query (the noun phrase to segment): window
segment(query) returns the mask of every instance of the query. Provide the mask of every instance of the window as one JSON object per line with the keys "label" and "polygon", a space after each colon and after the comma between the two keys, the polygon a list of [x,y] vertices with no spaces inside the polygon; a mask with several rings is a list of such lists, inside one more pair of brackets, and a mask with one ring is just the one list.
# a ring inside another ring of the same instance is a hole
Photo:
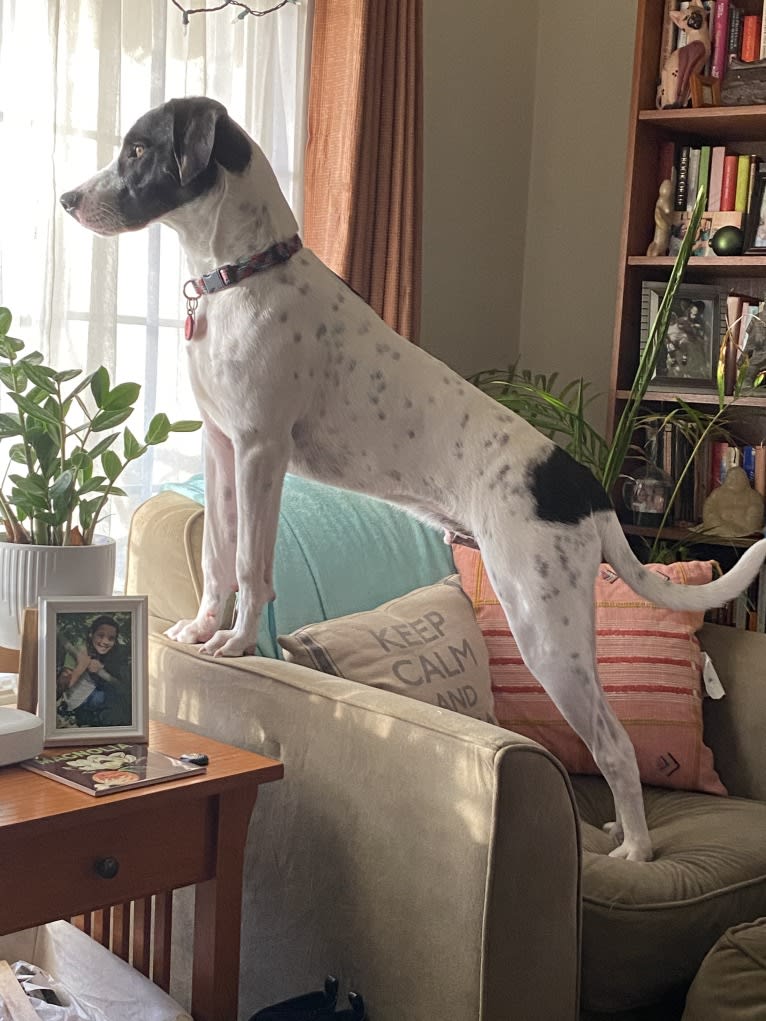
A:
{"label": "window", "polygon": [[[14,333],[60,368],[78,367],[88,372],[103,363],[114,380],[142,383],[141,406],[128,424],[138,438],[157,410],[174,419],[199,417],[187,378],[183,334],[184,305],[180,288],[188,273],[174,232],[158,225],[116,238],[99,238],[78,226],[59,206],[57,196],[87,179],[116,156],[122,135],[143,112],[173,96],[207,95],[219,100],[264,149],[300,222],[301,218],[310,3],[289,4],[267,17],[239,20],[227,10],[192,17],[185,30],[178,10],[167,0],[0,0],[0,301],[14,312]],[[125,536],[131,511],[165,483],[181,480],[201,470],[201,433],[177,434],[136,463],[134,474],[123,482],[130,499],[115,499],[104,531],[118,538]]]}

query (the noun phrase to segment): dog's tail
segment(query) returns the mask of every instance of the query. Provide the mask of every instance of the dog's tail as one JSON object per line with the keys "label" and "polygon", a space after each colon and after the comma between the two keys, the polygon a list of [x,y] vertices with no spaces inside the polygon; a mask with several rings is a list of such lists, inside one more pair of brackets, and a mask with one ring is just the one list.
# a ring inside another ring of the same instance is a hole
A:
{"label": "dog's tail", "polygon": [[724,575],[704,585],[689,585],[675,584],[644,567],[633,553],[615,514],[602,512],[594,515],[601,538],[603,556],[620,578],[628,584],[638,595],[659,606],[673,610],[706,610],[729,601],[744,591],[756,576],[766,557],[766,539],[761,539],[745,552],[734,567]]}

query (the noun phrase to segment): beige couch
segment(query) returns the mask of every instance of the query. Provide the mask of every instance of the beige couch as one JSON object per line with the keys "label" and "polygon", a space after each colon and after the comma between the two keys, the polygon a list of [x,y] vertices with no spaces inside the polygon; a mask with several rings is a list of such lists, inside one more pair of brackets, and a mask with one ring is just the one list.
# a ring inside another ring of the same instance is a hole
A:
{"label": "beige couch", "polygon": [[[263,789],[255,808],[248,844],[242,950],[240,1018],[271,1002],[319,987],[329,971],[364,995],[373,1021],[574,1021],[585,1004],[584,1018],[679,1018],[685,991],[707,950],[728,926],[766,914],[766,806],[750,799],[766,800],[766,677],[766,637],[706,625],[702,638],[718,669],[728,697],[707,707],[706,736],[729,791],[748,801],[657,790],[646,791],[658,860],[647,866],[612,861],[599,826],[612,809],[600,778],[569,778],[555,758],[533,742],[486,723],[290,664],[264,658],[210,659],[165,639],[160,632],[176,619],[195,615],[200,585],[201,508],[176,492],[150,499],[134,516],[130,540],[127,589],[150,595],[150,680],[153,717],[282,759],[286,779]],[[188,897],[182,898],[174,927],[177,957],[172,994],[184,1003],[184,964],[188,950]],[[743,860],[730,863],[729,845],[742,849]],[[722,873],[711,885],[710,870]]]}

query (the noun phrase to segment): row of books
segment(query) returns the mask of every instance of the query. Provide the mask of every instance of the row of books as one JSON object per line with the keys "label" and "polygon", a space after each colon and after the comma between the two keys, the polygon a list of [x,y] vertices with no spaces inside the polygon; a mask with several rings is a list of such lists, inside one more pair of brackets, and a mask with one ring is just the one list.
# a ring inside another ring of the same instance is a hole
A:
{"label": "row of books", "polygon": [[[706,210],[710,212],[732,212],[747,213],[750,206],[761,158],[755,154],[740,154],[732,152],[722,145],[693,145],[682,143],[676,145],[669,143],[672,148],[672,167],[670,177],[675,169],[674,207],[676,211],[691,211],[699,189],[703,185],[707,193]],[[670,153],[670,149],[660,153],[660,159],[666,165],[662,168],[666,174]]]}
{"label": "row of books", "polygon": [[[760,208],[755,208],[760,195],[759,185],[766,170],[766,166],[759,155],[734,153],[722,145],[697,145],[667,141],[660,146],[658,172],[659,181],[670,179],[673,183],[674,210],[667,254],[674,256],[678,253],[699,188],[705,187],[707,195],[705,210],[692,253],[695,256],[715,257],[715,252],[708,242],[720,227],[733,226],[743,230],[750,239],[747,243],[758,245],[761,239],[756,229],[760,223]],[[755,230],[747,231],[750,217],[757,217]]]}
{"label": "row of books", "polygon": [[[751,6],[746,10],[729,0],[704,0],[704,5],[708,13],[708,22],[711,40],[711,53],[704,71],[706,75],[723,80],[729,67],[737,60],[748,63],[766,58],[766,19],[763,15],[763,5],[757,14]],[[677,28],[670,17],[670,11],[682,11],[689,7],[687,0],[667,0],[661,41],[660,68],[675,49],[686,44],[685,31]]]}
{"label": "row of books", "polygon": [[[729,469],[735,466],[742,467],[747,474],[754,489],[766,499],[766,445],[736,445],[720,440],[707,440],[703,444],[681,482],[678,496],[674,504],[672,523],[691,527],[701,522],[704,501],[713,490],[722,484]],[[680,477],[692,454],[692,443],[675,422],[665,423],[657,438],[657,463],[670,477],[674,484]]]}

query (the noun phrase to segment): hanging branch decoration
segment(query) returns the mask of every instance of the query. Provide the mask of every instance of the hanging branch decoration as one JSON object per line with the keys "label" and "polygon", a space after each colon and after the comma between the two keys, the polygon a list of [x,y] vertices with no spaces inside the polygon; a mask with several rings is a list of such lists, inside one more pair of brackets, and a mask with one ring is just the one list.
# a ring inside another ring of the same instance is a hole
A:
{"label": "hanging branch decoration", "polygon": [[186,8],[177,0],[170,0],[173,4],[182,14],[182,24],[185,28],[189,23],[189,18],[192,14],[216,12],[230,6],[241,8],[236,20],[243,20],[249,15],[256,17],[261,17],[277,11],[290,3],[295,4],[300,0],[281,0],[271,7],[264,10],[255,9],[240,0],[226,0],[214,6],[206,7]]}

